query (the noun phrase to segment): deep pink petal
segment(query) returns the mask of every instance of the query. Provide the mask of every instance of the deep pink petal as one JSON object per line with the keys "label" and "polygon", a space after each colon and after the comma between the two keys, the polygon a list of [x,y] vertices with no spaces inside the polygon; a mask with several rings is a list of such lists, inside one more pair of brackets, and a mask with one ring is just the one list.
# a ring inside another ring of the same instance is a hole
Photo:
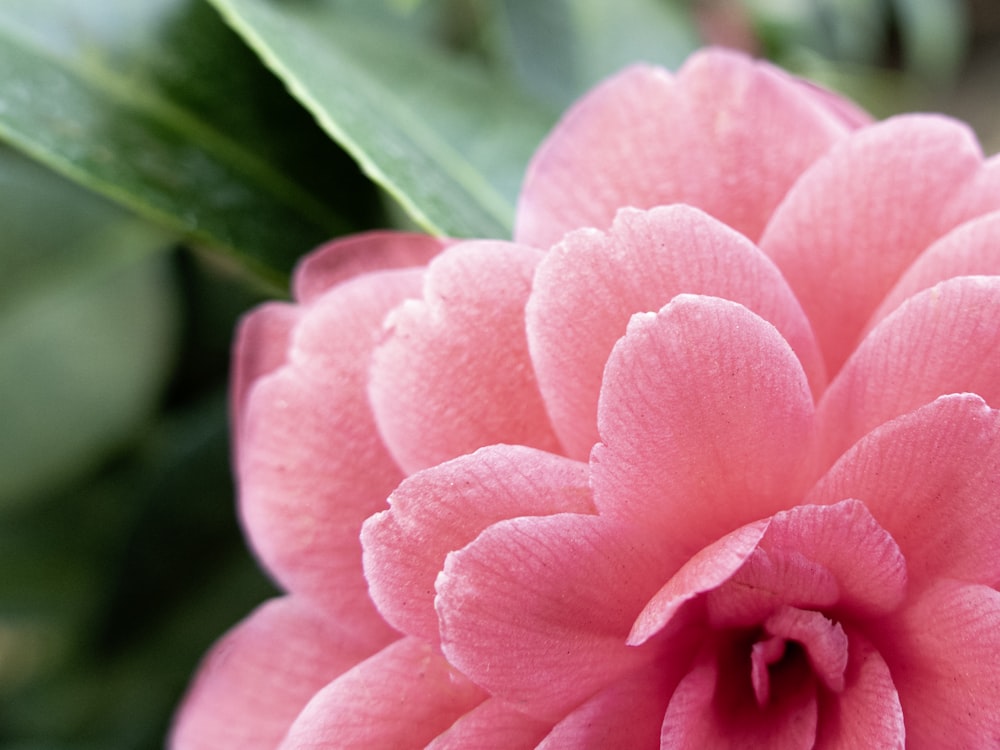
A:
{"label": "deep pink petal", "polygon": [[827,466],[853,443],[875,427],[932,401],[940,395],[965,392],[976,393],[990,404],[1000,405],[1000,277],[959,277],[939,284],[911,298],[873,330],[850,359],[824,395],[818,410],[822,430],[824,458]]}
{"label": "deep pink petal", "polygon": [[286,750],[415,750],[423,748],[462,716],[483,702],[485,694],[456,671],[435,649],[417,639],[403,638],[341,676],[315,695],[292,726],[280,748]]}
{"label": "deep pink petal", "polygon": [[588,229],[569,234],[539,265],[527,309],[528,336],[531,354],[549,414],[568,454],[585,459],[597,438],[597,405],[605,364],[616,341],[623,335],[632,313],[658,310],[679,293],[703,294],[737,301],[773,324],[781,332],[801,361],[816,395],[826,385],[821,356],[804,313],[775,266],[745,237],[690,206],[670,206],[647,211],[622,210],[608,233]]}
{"label": "deep pink petal", "polygon": [[461,243],[448,249],[428,267],[423,299],[410,301],[394,311],[387,322],[388,336],[375,353],[371,374],[370,396],[380,431],[396,460],[409,473],[495,443],[521,444],[558,452],[558,444],[546,415],[528,353],[523,311],[540,251],[507,243],[482,241]]}
{"label": "deep pink petal", "polygon": [[813,437],[813,402],[799,360],[774,327],[738,304],[715,298],[679,295],[658,314],[635,315],[608,361],[599,408],[599,426],[603,442],[595,447],[591,458],[595,503],[602,514],[635,520],[658,528],[665,546],[688,557],[727,532],[798,502],[811,476],[811,448]]}
{"label": "deep pink petal", "polygon": [[381,645],[393,634],[371,604],[362,572],[359,533],[364,518],[385,507],[385,499],[403,476],[380,441],[367,401],[367,360],[377,340],[384,315],[401,299],[419,290],[419,271],[394,271],[366,275],[341,285],[312,305],[296,330],[287,365],[258,382],[250,396],[238,458],[241,514],[251,542],[269,571],[289,590],[308,596],[326,607],[331,616],[351,623],[374,640],[372,645]]}
{"label": "deep pink petal", "polygon": [[795,642],[801,645],[807,655],[813,674],[829,691],[841,692],[845,685],[845,673],[848,661],[848,638],[841,624],[832,620],[819,611],[782,606],[763,622],[764,631],[772,637]]}
{"label": "deep pink petal", "polygon": [[602,690],[559,722],[539,746],[537,750],[606,750],[610,748],[627,748],[636,750],[659,747],[659,736],[664,714],[674,686],[681,675],[672,678],[673,669],[669,663],[657,660],[627,675],[614,684]]}
{"label": "deep pink petal", "polygon": [[338,624],[298,599],[285,597],[265,603],[218,642],[206,657],[174,721],[168,745],[173,750],[273,750],[281,740],[297,715],[317,691],[336,677],[370,655],[370,651],[354,641],[339,629]]}
{"label": "deep pink petal", "polygon": [[374,516],[365,523],[362,534],[365,571],[372,597],[385,619],[404,632],[436,643],[439,639],[437,614],[434,608],[434,584],[448,554],[465,546],[489,525],[508,518],[569,512],[592,513],[593,509],[588,482],[588,465],[522,446],[492,446],[409,477],[389,498],[390,509]]}
{"label": "deep pink petal", "polygon": [[494,524],[463,550],[450,554],[437,585],[443,649],[449,660],[477,683],[523,712],[544,719],[555,720],[650,657],[649,649],[629,647],[624,643],[633,620],[658,585],[663,553],[641,529],[624,527],[596,516],[563,514],[545,517],[513,519]]}
{"label": "deep pink petal", "polygon": [[864,504],[857,500],[845,500],[829,505],[802,505],[777,514],[770,521],[757,549],[723,586],[707,595],[709,619],[715,627],[747,627],[759,622],[781,605],[818,608],[857,620],[893,611],[904,599],[908,579],[906,561],[892,536],[880,526]]}
{"label": "deep pink petal", "polygon": [[861,500],[881,526],[891,534],[906,560],[910,585],[925,585],[940,575],[991,585],[1000,579],[1000,489],[996,481],[1000,473],[1000,413],[990,409],[976,395],[942,397],[933,403],[876,429],[846,453],[808,495],[805,502],[827,504],[848,496]]}
{"label": "deep pink petal", "polygon": [[293,279],[293,295],[300,304],[308,304],[334,286],[364,273],[426,265],[431,259],[448,245],[450,241],[421,234],[389,231],[379,231],[353,235],[326,243],[303,258],[297,267]]}
{"label": "deep pink petal", "polygon": [[767,528],[768,522],[760,521],[742,527],[730,533],[696,553],[648,602],[634,623],[628,639],[630,645],[641,645],[661,631],[673,618],[685,603],[720,586],[737,572],[756,549]]}
{"label": "deep pink petal", "polygon": [[608,228],[617,210],[628,206],[644,209],[677,202],[699,207],[753,239],[758,238],[770,214],[800,173],[850,127],[827,103],[776,68],[736,53],[716,49],[694,54],[675,78],[662,69],[636,65],[594,89],[567,113],[531,162],[521,194],[515,236],[518,241],[547,249],[568,231],[583,227]]}
{"label": "deep pink petal", "polygon": [[832,149],[800,179],[777,210],[761,240],[761,248],[776,261],[804,306],[826,358],[827,372],[834,375],[851,352],[866,321],[907,266],[935,240],[965,218],[949,218],[944,210],[948,200],[973,180],[983,160],[973,133],[963,124],[940,116],[914,115],[894,118],[861,130]]}
{"label": "deep pink petal", "polygon": [[461,717],[450,727],[427,746],[426,750],[533,750],[551,729],[551,723],[532,718],[515,710],[500,700],[489,698],[472,710]]}
{"label": "deep pink petal", "polygon": [[869,321],[865,333],[895,310],[909,297],[953,277],[975,275],[1000,275],[1000,212],[994,212],[960,225],[933,244],[921,254],[900,279]]}
{"label": "deep pink petal", "polygon": [[903,712],[891,673],[883,658],[870,642],[858,633],[848,629],[849,645],[849,658],[845,674],[844,689],[837,693],[826,692],[820,695],[820,721],[817,733],[816,750],[868,750],[874,748],[889,750],[904,750],[906,733]]}
{"label": "deep pink petal", "polygon": [[661,747],[680,750],[770,748],[811,750],[815,740],[818,717],[816,683],[802,659],[775,674],[766,706],[758,705],[750,683],[750,660],[745,653],[726,653],[728,647],[722,646],[718,654],[707,648],[675,691],[666,712],[661,735]]}
{"label": "deep pink petal", "polygon": [[236,332],[232,355],[232,368],[230,398],[230,409],[234,440],[239,443],[249,391],[259,379],[277,369],[286,362],[293,329],[303,313],[301,308],[287,303],[271,302],[258,307],[241,320]]}
{"label": "deep pink petal", "polygon": [[920,748],[1000,748],[1000,672],[997,668],[997,658],[1000,653],[1000,594],[990,586],[968,585],[950,580],[941,580],[926,592],[896,620],[872,635],[890,668],[905,718],[907,747]]}

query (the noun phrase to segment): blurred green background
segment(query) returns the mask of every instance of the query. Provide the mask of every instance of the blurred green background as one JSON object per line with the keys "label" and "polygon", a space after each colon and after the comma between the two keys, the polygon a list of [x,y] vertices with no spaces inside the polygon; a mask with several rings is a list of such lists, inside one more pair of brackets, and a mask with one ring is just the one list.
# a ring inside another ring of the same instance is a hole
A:
{"label": "blurred green background", "polygon": [[[329,236],[381,226],[416,226],[450,233],[504,236],[524,161],[561,109],[597,80],[636,58],[674,66],[705,42],[738,46],[847,92],[880,117],[911,109],[946,110],[974,124],[988,153],[1000,149],[1000,5],[993,0],[545,0],[87,0],[6,0],[0,8],[0,147],[0,546],[0,747],[20,750],[161,748],[170,716],[201,656],[214,639],[275,590],[251,559],[238,530],[229,467],[226,396],[229,347],[235,320],[254,303],[287,294],[287,275],[298,257]],[[440,141],[466,151],[475,173],[469,172]]]}

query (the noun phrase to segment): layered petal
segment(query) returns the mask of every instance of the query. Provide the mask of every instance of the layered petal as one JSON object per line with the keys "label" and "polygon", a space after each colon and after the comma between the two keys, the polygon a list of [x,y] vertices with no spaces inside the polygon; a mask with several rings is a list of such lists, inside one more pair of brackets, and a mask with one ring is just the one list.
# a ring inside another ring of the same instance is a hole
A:
{"label": "layered petal", "polygon": [[174,721],[168,745],[173,750],[272,750],[282,739],[294,720],[316,691],[369,655],[370,650],[354,640],[321,612],[292,596],[267,602],[219,641],[205,659]]}
{"label": "layered petal", "polygon": [[685,603],[699,597],[705,602],[706,624],[717,629],[755,627],[784,607],[813,608],[859,619],[893,611],[904,599],[907,581],[906,562],[891,536],[881,528],[861,502],[849,499],[830,506],[804,505],[780,512],[770,519],[751,523],[726,535],[697,553],[652,597],[634,623],[628,642],[634,646],[643,643],[665,628]]}
{"label": "layered petal", "polygon": [[374,354],[369,393],[380,433],[398,462],[408,474],[494,443],[514,443],[557,452],[559,446],[549,423],[528,354],[524,320],[524,307],[541,252],[508,243],[482,241],[461,243],[448,249],[429,266],[422,299],[407,302],[389,316],[387,336]]}
{"label": "layered petal", "polygon": [[872,635],[890,668],[905,718],[907,745],[911,747],[946,748],[984,748],[1000,746],[1000,674],[997,669],[997,655],[1000,651],[1000,594],[990,586],[970,585],[944,578],[926,591],[897,618]]}
{"label": "layered petal", "polygon": [[982,164],[981,149],[966,125],[940,116],[911,115],[897,117],[861,130],[837,145],[802,176],[775,212],[759,245],[774,259],[802,303],[825,355],[828,373],[835,375],[853,348],[867,320],[902,273],[921,251],[968,216],[946,211],[949,201],[975,179]]}
{"label": "layered petal", "polygon": [[773,324],[789,343],[801,362],[815,395],[826,385],[821,355],[802,309],[773,263],[745,237],[690,206],[670,206],[647,211],[622,210],[607,233],[587,229],[569,234],[539,265],[527,309],[528,341],[539,385],[554,426],[569,456],[585,458],[597,439],[597,405],[604,368],[615,342],[624,334],[631,314],[658,310],[680,293],[704,294],[738,302]]}
{"label": "layered petal", "polygon": [[258,307],[240,321],[236,333],[232,355],[230,393],[230,410],[234,439],[239,449],[245,410],[250,389],[259,379],[281,367],[287,360],[293,330],[303,312],[300,307],[288,303],[272,302]]}
{"label": "layered petal", "polygon": [[804,502],[826,504],[847,496],[861,500],[881,526],[889,532],[907,561],[907,571],[912,586],[924,586],[940,575],[990,585],[1000,581],[1000,559],[996,552],[1000,547],[1000,413],[987,407],[976,395],[945,396],[918,410],[879,427],[846,452],[808,495]]}
{"label": "layered petal", "polygon": [[485,694],[460,674],[433,648],[417,639],[403,638],[348,671],[317,693],[294,722],[280,750],[420,750],[455,722],[486,699]]}
{"label": "layered petal", "polygon": [[817,731],[816,750],[841,750],[845,748],[879,748],[901,750],[905,747],[906,731],[903,712],[890,670],[881,655],[865,637],[848,629],[849,647],[843,689],[836,693],[827,692],[820,695],[820,723]]}
{"label": "layered petal", "polygon": [[450,661],[481,686],[519,710],[542,719],[557,720],[584,700],[649,659],[652,651],[625,645],[631,623],[662,580],[663,552],[645,531],[589,515],[563,514],[537,518],[517,518],[492,525],[463,550],[450,554],[437,584],[437,603],[444,652]]}
{"label": "layered petal", "polygon": [[267,568],[285,588],[305,595],[324,605],[331,616],[353,624],[378,646],[393,634],[371,604],[362,572],[359,533],[364,518],[385,507],[385,499],[403,476],[379,438],[367,401],[367,361],[376,343],[384,315],[403,298],[419,292],[420,271],[391,271],[365,275],[339,286],[313,303],[295,331],[287,365],[260,380],[250,393],[237,459],[241,514],[251,542]]}
{"label": "layered petal", "polygon": [[882,423],[931,402],[940,395],[965,392],[976,393],[991,404],[1000,405],[1000,301],[1000,276],[988,277],[961,277],[943,282],[911,298],[880,324],[865,339],[823,396],[818,412],[822,427],[823,457],[827,465],[858,439]]}
{"label": "layered petal", "polygon": [[363,527],[364,567],[373,600],[387,620],[402,631],[436,643],[439,639],[437,614],[434,608],[434,583],[450,552],[463,548],[491,524],[509,518],[570,512],[593,513],[587,465],[522,446],[491,446],[409,477],[389,496],[390,509],[371,517]]}
{"label": "layered petal", "polygon": [[961,225],[947,234],[924,251],[905,272],[873,315],[866,328],[866,334],[910,297],[943,281],[960,276],[987,275],[1000,275],[1000,212],[993,212]]}
{"label": "layered petal", "polygon": [[582,227],[607,228],[618,209],[629,206],[645,209],[664,204],[685,203],[699,207],[756,241],[775,207],[801,172],[853,126],[854,114],[846,119],[840,107],[831,106],[832,94],[817,95],[772,66],[732,52],[710,50],[693,55],[675,77],[661,69],[636,65],[594,89],[567,113],[530,163],[518,206],[515,238],[521,242],[545,248],[555,244],[566,232]]}
{"label": "layered petal", "polygon": [[599,408],[599,427],[603,442],[595,447],[591,460],[595,503],[601,513],[656,527],[665,545],[685,559],[727,532],[796,503],[812,479],[813,401],[799,360],[775,328],[739,304],[715,298],[680,295],[657,314],[635,315],[608,361]]}
{"label": "layered petal", "polygon": [[706,748],[773,748],[811,750],[815,741],[818,721],[817,686],[804,659],[796,659],[774,674],[768,702],[762,706],[758,704],[749,680],[750,666],[738,643],[735,648],[705,649],[692,669],[679,684],[672,697],[662,726],[660,747],[684,750],[702,750]]}
{"label": "layered petal", "polygon": [[551,729],[551,723],[533,718],[515,710],[507,704],[494,698],[489,698],[461,717],[443,733],[439,735],[427,746],[426,750],[506,750],[534,750]]}
{"label": "layered petal", "polygon": [[538,746],[537,750],[562,750],[567,747],[576,750],[603,750],[607,748],[658,748],[662,720],[673,689],[681,676],[675,664],[684,663],[682,659],[675,658],[667,660],[656,660],[627,675],[599,692],[560,721]]}
{"label": "layered petal", "polygon": [[422,234],[390,231],[377,231],[354,235],[326,243],[303,258],[296,268],[292,283],[293,295],[299,304],[308,304],[336,285],[365,273],[411,267],[425,266],[436,255],[449,245],[451,241]]}

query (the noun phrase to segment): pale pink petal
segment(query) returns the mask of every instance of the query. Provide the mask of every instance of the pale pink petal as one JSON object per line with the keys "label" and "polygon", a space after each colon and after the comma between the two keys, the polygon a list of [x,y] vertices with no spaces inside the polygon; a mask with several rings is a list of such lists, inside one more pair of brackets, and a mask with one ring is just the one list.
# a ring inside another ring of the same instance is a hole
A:
{"label": "pale pink petal", "polygon": [[976,174],[956,195],[952,196],[943,208],[944,222],[952,227],[974,217],[1000,210],[1000,153],[986,160],[981,168]]}
{"label": "pale pink petal", "polygon": [[805,503],[832,503],[845,496],[860,499],[878,522],[893,538],[907,561],[907,572],[911,586],[925,585],[939,575],[988,584],[1000,581],[1000,508],[997,478],[1000,474],[1000,413],[989,409],[977,396],[945,396],[929,405],[879,427],[849,450],[807,496]]}
{"label": "pale pink petal", "polygon": [[627,748],[637,750],[644,748],[657,748],[664,714],[674,687],[682,674],[673,675],[676,663],[684,663],[681,658],[654,661],[627,675],[614,684],[602,690],[559,722],[536,750],[606,750],[610,748]]}
{"label": "pale pink petal", "polygon": [[737,303],[714,298],[680,295],[657,314],[635,315],[608,361],[599,408],[599,428],[603,442],[595,447],[591,460],[595,503],[602,515],[635,520],[658,528],[664,546],[687,557],[731,530],[797,503],[812,477],[813,403],[799,360],[775,328]]}
{"label": "pale pink petal", "polygon": [[371,604],[362,572],[359,532],[364,518],[385,507],[385,499],[403,476],[379,440],[366,396],[367,360],[377,340],[383,316],[401,299],[419,289],[420,271],[394,271],[366,275],[341,285],[314,303],[296,329],[288,365],[260,380],[251,392],[237,458],[241,515],[251,541],[266,567],[284,587],[320,602],[333,617],[352,623],[380,646],[393,634]]}
{"label": "pale pink petal", "polygon": [[372,597],[385,619],[402,631],[436,643],[439,639],[437,614],[434,608],[434,584],[448,554],[465,546],[489,525],[508,518],[569,512],[592,513],[593,509],[588,482],[588,465],[525,447],[500,445],[488,447],[409,477],[389,496],[390,509],[371,517],[363,526],[364,566]]}
{"label": "pale pink petal", "polygon": [[272,302],[260,306],[244,317],[237,328],[232,354],[232,369],[230,395],[230,409],[234,440],[239,443],[248,394],[251,388],[260,378],[272,372],[284,364],[287,359],[292,332],[302,313],[302,308],[286,303]]}
{"label": "pale pink petal", "polygon": [[828,374],[836,373],[855,345],[866,321],[907,266],[931,243],[967,217],[947,219],[942,207],[974,178],[983,160],[973,133],[962,123],[938,116],[912,115],[897,117],[859,131],[839,144],[802,176],[775,213],[761,241],[761,248],[776,261],[804,306],[826,358]]}
{"label": "pale pink petal", "polygon": [[798,356],[817,396],[826,385],[821,356],[804,313],[775,266],[745,237],[690,206],[670,206],[647,211],[621,210],[607,234],[592,229],[571,233],[540,263],[527,308],[528,340],[539,383],[550,417],[569,455],[585,459],[597,438],[597,405],[605,363],[616,341],[623,335],[632,313],[658,310],[679,293],[703,294],[737,301],[775,325]]}
{"label": "pale pink petal", "polygon": [[334,286],[364,273],[425,265],[451,242],[423,234],[387,231],[377,231],[353,235],[326,243],[303,258],[296,268],[292,283],[294,297],[301,304],[308,304]]}
{"label": "pale pink petal", "polygon": [[809,96],[839,119],[848,128],[854,129],[871,124],[873,120],[872,116],[855,103],[835,92],[808,80],[795,78],[794,82]]}
{"label": "pale pink petal", "polygon": [[447,249],[428,267],[423,299],[407,302],[389,316],[387,337],[375,353],[371,373],[370,395],[380,432],[399,464],[409,473],[436,464],[493,443],[516,443],[558,452],[558,442],[548,421],[528,354],[523,311],[534,271],[542,255],[538,250],[501,242],[464,242]]}
{"label": "pale pink petal", "polygon": [[871,634],[890,668],[905,718],[907,746],[917,748],[1000,748],[1000,671],[996,667],[1000,651],[1000,594],[990,586],[970,585],[942,579],[902,613],[901,617]]}
{"label": "pale pink petal", "polygon": [[993,212],[961,225],[933,244],[919,256],[897,283],[873,315],[866,328],[867,333],[911,296],[953,277],[976,275],[1000,275],[1000,212]]}
{"label": "pale pink petal", "polygon": [[551,723],[532,718],[515,710],[505,703],[494,698],[489,698],[474,709],[464,715],[426,747],[427,750],[533,750],[551,729]]}
{"label": "pale pink petal", "polygon": [[280,750],[420,750],[465,714],[483,702],[487,696],[458,672],[432,647],[418,639],[404,638],[389,646],[341,676],[315,695],[292,726]]}
{"label": "pale pink petal", "polygon": [[596,516],[563,514],[545,517],[512,519],[492,525],[464,549],[449,555],[437,585],[443,649],[449,660],[478,684],[533,717],[554,720],[650,658],[650,649],[629,647],[625,643],[632,621],[658,586],[663,553],[642,529],[625,527]]}
{"label": "pale pink petal", "polygon": [[716,49],[694,54],[675,78],[662,69],[640,66],[629,68],[590,92],[567,113],[531,162],[518,205],[516,240],[547,249],[569,231],[582,227],[608,228],[617,210],[628,206],[644,209],[672,203],[685,203],[699,207],[753,239],[758,238],[772,211],[801,172],[850,128],[827,103],[776,68],[736,53]]}
{"label": "pale pink petal", "polygon": [[721,645],[717,654],[707,647],[673,694],[663,722],[660,747],[675,750],[769,748],[796,750],[811,750],[815,741],[818,718],[816,683],[803,659],[796,660],[773,673],[768,704],[759,706],[750,680],[751,664],[745,649]]}
{"label": "pale pink petal", "polygon": [[1000,277],[961,277],[943,282],[910,298],[871,332],[831,384],[820,403],[818,413],[822,427],[823,457],[827,466],[857,440],[879,425],[930,402],[940,395],[965,392],[976,393],[992,405],[1000,405]]}
{"label": "pale pink petal", "polygon": [[829,692],[820,694],[820,721],[817,733],[816,750],[867,750],[875,748],[887,750],[901,750],[905,747],[906,733],[903,712],[891,673],[883,658],[867,639],[848,628],[849,660],[844,674],[845,682],[844,689],[835,694]]}
{"label": "pale pink petal", "polygon": [[274,750],[295,718],[317,690],[370,655],[371,651],[357,643],[340,630],[336,622],[296,598],[282,598],[265,603],[218,642],[206,657],[175,718],[168,745],[173,750]]}

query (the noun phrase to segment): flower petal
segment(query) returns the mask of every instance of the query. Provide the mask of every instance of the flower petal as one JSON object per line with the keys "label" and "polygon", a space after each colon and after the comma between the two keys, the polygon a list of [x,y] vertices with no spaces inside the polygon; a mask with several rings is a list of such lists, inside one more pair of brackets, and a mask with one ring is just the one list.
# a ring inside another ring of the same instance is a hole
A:
{"label": "flower petal", "polygon": [[569,455],[585,459],[597,439],[597,405],[605,364],[616,341],[624,334],[630,316],[635,312],[657,311],[679,293],[703,294],[737,301],[770,322],[782,333],[801,361],[816,395],[826,386],[822,359],[807,319],[777,268],[746,238],[698,210],[680,205],[647,211],[622,210],[607,234],[589,229],[571,233],[540,262],[527,308],[528,341],[543,397],[554,426]]}
{"label": "flower petal", "polygon": [[730,533],[696,553],[648,602],[634,623],[628,639],[629,645],[641,645],[661,631],[685,603],[720,586],[738,571],[756,549],[767,528],[768,521],[760,521],[742,527]]}
{"label": "flower petal", "polygon": [[633,620],[658,585],[662,552],[642,531],[589,515],[562,514],[544,517],[511,519],[491,526],[463,550],[450,554],[437,584],[443,650],[451,662],[480,685],[520,710],[542,719],[555,720],[650,657],[649,649],[629,647],[624,643]]}
{"label": "flower petal", "polygon": [[1000,593],[988,586],[967,585],[951,580],[941,580],[927,591],[895,621],[873,636],[890,668],[906,720],[906,740],[909,747],[948,748],[1000,748],[1000,674],[997,669],[997,656],[1000,652]]}
{"label": "flower petal", "polygon": [[681,674],[671,680],[672,665],[661,660],[657,660],[621,678],[617,683],[602,690],[559,722],[538,746],[537,750],[562,750],[569,747],[575,750],[605,750],[609,748],[657,748],[664,714],[674,687]]}
{"label": "flower petal", "polygon": [[459,718],[483,702],[485,694],[456,671],[433,648],[417,639],[403,638],[355,667],[318,692],[295,721],[279,749],[284,750],[414,750],[424,747]]}
{"label": "flower petal", "polygon": [[959,277],[941,283],[912,297],[874,329],[852,356],[824,395],[818,408],[822,432],[824,458],[827,466],[860,437],[881,424],[931,402],[940,395],[965,392],[975,393],[990,403],[1000,407],[1000,299],[1000,277]]}
{"label": "flower petal", "polygon": [[465,546],[491,524],[508,518],[570,512],[593,513],[588,482],[588,465],[525,447],[500,445],[488,447],[409,477],[389,496],[390,509],[371,517],[363,527],[364,566],[372,597],[384,617],[398,629],[436,643],[439,639],[438,618],[434,608],[434,584],[448,554]]}
{"label": "flower petal", "polygon": [[820,721],[817,733],[816,750],[841,750],[845,748],[879,748],[901,750],[905,747],[906,731],[903,713],[890,670],[882,657],[869,641],[858,633],[847,628],[849,643],[849,658],[845,673],[844,689],[835,694],[827,692],[820,695]]}
{"label": "flower petal", "polygon": [[387,338],[375,352],[371,373],[370,395],[380,432],[400,466],[409,473],[498,442],[521,444],[558,452],[558,442],[547,419],[528,353],[524,319],[524,307],[540,251],[503,242],[463,242],[448,249],[428,266],[423,299],[407,302],[389,316]]}
{"label": "flower petal", "polygon": [[302,316],[302,308],[286,303],[272,302],[259,306],[240,321],[233,344],[230,407],[234,440],[239,444],[244,419],[244,414],[250,390],[260,378],[274,371],[286,362],[293,329]]}
{"label": "flower petal", "polygon": [[861,500],[878,522],[893,538],[907,562],[907,572],[911,586],[923,586],[941,575],[991,585],[1000,579],[1000,506],[997,479],[1000,474],[1000,413],[990,409],[976,395],[947,396],[874,430],[843,456],[809,494],[804,502],[826,504],[847,496]]}
{"label": "flower petal", "polygon": [[662,69],[635,65],[596,88],[568,112],[530,163],[518,207],[515,237],[520,242],[547,249],[568,231],[582,227],[607,228],[619,207],[645,208],[681,202],[699,207],[756,241],[772,211],[801,172],[850,128],[826,101],[767,63],[756,63],[741,54],[716,49],[694,54],[675,78]]}
{"label": "flower petal", "polygon": [[426,750],[527,750],[533,750],[551,729],[551,723],[532,718],[511,708],[508,704],[494,698],[489,698],[478,706],[462,716],[450,727],[427,746]]}
{"label": "flower petal", "polygon": [[265,603],[218,642],[205,659],[174,721],[168,745],[173,750],[271,750],[281,741],[292,722],[316,691],[369,655],[370,651],[345,636],[334,622],[298,599],[286,597]]}
{"label": "flower petal", "polygon": [[866,334],[910,297],[941,282],[954,277],[976,275],[1000,275],[1000,212],[993,212],[961,225],[927,248],[906,271],[876,311],[865,330]]}
{"label": "flower petal", "polygon": [[718,654],[706,647],[692,669],[679,684],[672,697],[662,727],[660,747],[682,750],[741,748],[781,748],[810,750],[815,740],[818,717],[816,681],[812,678],[804,661],[797,661],[773,675],[770,699],[765,706],[758,705],[749,679],[750,665],[745,653],[727,653],[730,649],[723,646]]}
{"label": "flower petal", "polygon": [[802,176],[775,213],[759,245],[779,266],[805,308],[826,358],[827,373],[834,375],[852,350],[866,321],[907,266],[931,243],[967,217],[948,217],[944,206],[974,179],[982,163],[981,151],[971,131],[961,123],[940,116],[914,115],[897,117],[859,131],[839,144]]}
{"label": "flower petal", "polygon": [[365,273],[425,265],[448,245],[450,241],[422,234],[388,231],[378,231],[353,235],[332,241],[321,246],[305,257],[296,268],[292,283],[294,297],[301,305],[310,303],[335,285]]}
{"label": "flower petal", "polygon": [[813,402],[799,361],[775,328],[737,303],[714,298],[680,295],[657,314],[635,315],[608,361],[599,408],[599,426],[603,442],[595,447],[591,460],[595,503],[600,513],[657,527],[664,546],[688,558],[713,540],[746,523],[767,516],[798,501],[812,477]]}
{"label": "flower petal", "polygon": [[241,514],[252,544],[268,570],[289,590],[308,596],[323,605],[331,616],[352,623],[378,647],[394,635],[371,604],[362,572],[359,533],[364,518],[385,507],[385,499],[403,476],[380,441],[366,398],[367,360],[376,342],[384,315],[401,299],[419,290],[419,271],[392,271],[366,275],[339,286],[312,305],[296,330],[287,365],[258,382],[251,393],[237,457]]}

